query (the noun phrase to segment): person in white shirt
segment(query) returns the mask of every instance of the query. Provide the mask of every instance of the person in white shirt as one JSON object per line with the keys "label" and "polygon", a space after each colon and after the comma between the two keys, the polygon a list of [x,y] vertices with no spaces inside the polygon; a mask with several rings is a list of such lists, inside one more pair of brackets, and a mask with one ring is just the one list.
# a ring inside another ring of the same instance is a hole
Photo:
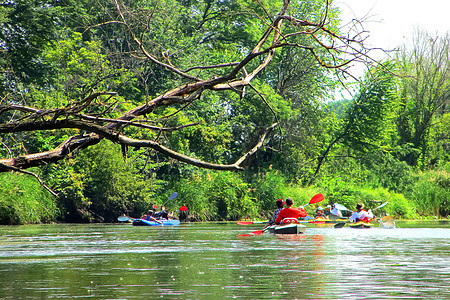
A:
{"label": "person in white shirt", "polygon": [[335,204],[334,202],[333,207],[331,211],[331,213],[338,216],[342,218],[343,216],[340,210],[336,207],[336,203]]}
{"label": "person in white shirt", "polygon": [[365,211],[363,203],[358,203],[356,207],[356,211],[352,213],[352,214],[349,219],[349,221],[354,222],[362,221],[365,222],[369,222],[373,219],[373,215],[371,211],[372,210],[366,211]]}

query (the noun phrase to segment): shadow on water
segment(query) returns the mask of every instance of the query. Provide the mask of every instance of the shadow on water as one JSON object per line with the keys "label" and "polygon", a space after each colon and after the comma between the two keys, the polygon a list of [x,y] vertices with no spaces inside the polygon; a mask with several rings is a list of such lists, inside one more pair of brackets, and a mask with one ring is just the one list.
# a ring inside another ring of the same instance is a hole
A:
{"label": "shadow on water", "polygon": [[60,225],[6,226],[0,227],[0,293],[3,299],[40,299],[44,298],[67,299],[85,298],[102,299],[130,299],[146,297],[160,297],[174,299],[216,299],[220,298],[263,299],[267,298],[282,299],[423,299],[450,299],[447,281],[450,275],[450,269],[448,265],[450,229],[448,223],[426,228],[422,226],[413,228],[406,223],[399,222],[401,228],[391,229],[307,228],[305,235],[293,236],[277,236],[267,235],[237,237],[242,234],[261,229],[258,225],[242,226],[231,223],[197,223],[165,228],[133,227],[128,224]]}

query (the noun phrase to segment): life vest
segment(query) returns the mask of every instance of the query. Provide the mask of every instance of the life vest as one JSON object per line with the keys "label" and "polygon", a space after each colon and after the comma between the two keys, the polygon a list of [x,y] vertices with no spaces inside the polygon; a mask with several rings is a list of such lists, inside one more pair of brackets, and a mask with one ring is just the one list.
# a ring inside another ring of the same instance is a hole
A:
{"label": "life vest", "polygon": [[299,208],[299,213],[300,211],[299,216],[300,217],[302,217],[303,218],[307,216],[307,213],[305,209],[303,208]]}

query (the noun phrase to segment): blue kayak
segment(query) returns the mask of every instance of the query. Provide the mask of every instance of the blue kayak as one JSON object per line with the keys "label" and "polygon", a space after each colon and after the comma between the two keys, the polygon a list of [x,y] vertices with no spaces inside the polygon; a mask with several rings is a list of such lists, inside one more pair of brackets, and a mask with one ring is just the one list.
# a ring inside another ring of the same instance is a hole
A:
{"label": "blue kayak", "polygon": [[[142,219],[134,219],[132,223],[133,226],[162,226],[162,225],[154,221],[149,221]],[[165,226],[177,226],[181,223],[180,222],[179,220],[172,219],[170,220],[160,220],[164,225]]]}

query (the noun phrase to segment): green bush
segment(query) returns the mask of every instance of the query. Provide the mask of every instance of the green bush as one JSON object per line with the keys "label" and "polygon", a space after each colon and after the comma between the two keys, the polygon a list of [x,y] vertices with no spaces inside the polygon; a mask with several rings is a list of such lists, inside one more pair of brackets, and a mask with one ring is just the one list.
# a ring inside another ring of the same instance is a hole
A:
{"label": "green bush", "polygon": [[413,203],[407,200],[403,194],[390,193],[389,198],[389,204],[383,208],[387,214],[394,216],[399,217],[406,219],[413,219],[418,217],[416,213],[416,209]]}
{"label": "green bush", "polygon": [[442,171],[429,171],[418,174],[415,183],[407,195],[408,198],[413,200],[418,213],[425,216],[430,215],[447,217],[450,213],[450,177],[448,172]]}
{"label": "green bush", "polygon": [[42,223],[54,221],[58,215],[59,212],[56,205],[56,198],[49,192],[41,186],[37,180],[32,176],[19,173],[4,173],[0,175],[0,204],[0,224],[11,225],[23,224]]}
{"label": "green bush", "polygon": [[105,140],[100,143],[85,150],[75,159],[62,162],[58,165],[53,165],[47,172],[48,181],[52,183],[53,188],[61,195],[59,203],[62,214],[62,220],[68,222],[111,222],[116,221],[118,216],[125,213],[133,217],[138,217],[154,204],[162,204],[163,196],[155,196],[156,191],[162,189],[160,182],[151,178],[145,178],[138,170],[133,159],[124,160],[119,146]]}
{"label": "green bush", "polygon": [[200,170],[188,179],[182,179],[180,182],[176,183],[174,188],[181,196],[177,203],[180,205],[186,205],[189,209],[193,218],[197,220],[235,220],[243,218],[248,218],[257,214],[257,206],[250,196],[248,184],[244,182],[240,174],[229,172],[204,170]]}
{"label": "green bush", "polygon": [[260,173],[253,175],[250,185],[251,187],[251,193],[255,200],[257,204],[258,209],[262,212],[273,212],[276,208],[275,201],[280,198],[285,199],[290,196],[286,189],[286,185],[285,178],[281,172],[272,170],[267,171],[269,172],[264,173]]}
{"label": "green bush", "polygon": [[322,183],[318,185],[320,190],[322,190],[326,198],[323,203],[324,204],[338,203],[345,206],[350,210],[355,210],[356,204],[360,202],[365,204],[367,209],[372,209],[387,201],[388,201],[388,204],[382,208],[374,211],[374,214],[379,216],[385,213],[403,218],[412,218],[416,217],[415,210],[415,206],[413,202],[407,200],[404,195],[391,192],[385,188],[360,185],[356,185],[351,182],[346,182],[337,177],[333,177],[332,179],[322,181]]}

